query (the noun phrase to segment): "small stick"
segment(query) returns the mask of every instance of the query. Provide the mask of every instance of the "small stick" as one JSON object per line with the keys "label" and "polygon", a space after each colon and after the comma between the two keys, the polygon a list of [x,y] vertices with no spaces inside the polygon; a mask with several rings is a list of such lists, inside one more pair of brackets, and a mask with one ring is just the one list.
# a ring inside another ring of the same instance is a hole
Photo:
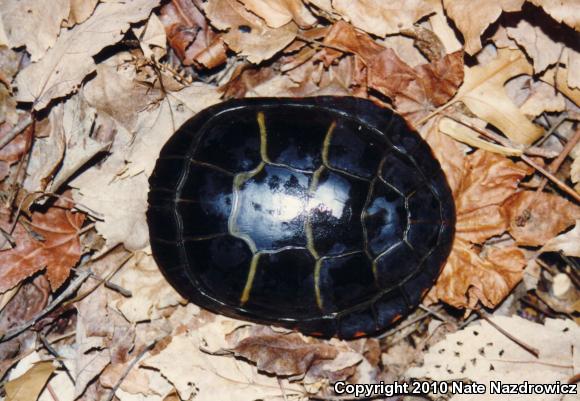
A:
{"label": "small stick", "polygon": [[67,375],[73,384],[73,385],[76,384],[74,379],[72,375],[66,365],[63,361],[62,358],[57,351],[49,342],[45,336],[41,333],[40,333],[39,337],[44,346],[48,351],[50,353],[53,355],[64,370]]}
{"label": "small stick", "polygon": [[[551,173],[535,162],[525,154],[523,154],[519,157],[525,162],[549,179],[557,186],[578,202],[580,202],[580,194],[573,190]],[[495,140],[505,147],[513,147],[513,144],[507,139],[498,136],[492,137],[492,135],[486,131],[481,129],[446,113],[445,116],[457,122],[474,130],[482,135]]]}
{"label": "small stick", "polygon": [[[563,113],[545,133],[542,138],[540,138],[538,142],[536,144],[537,146],[541,146],[555,131],[562,123],[568,119],[568,117],[567,113]],[[549,122],[546,117],[546,120],[548,123],[549,126]]]}
{"label": "small stick", "polygon": [[420,304],[419,307],[421,309],[427,312],[443,322],[448,324],[452,324],[454,322],[452,322],[444,316],[439,313],[438,311]]}
{"label": "small stick", "polygon": [[148,345],[133,359],[114,386],[105,401],[112,401],[115,396],[116,392],[124,380],[128,375],[132,369],[143,356],[154,347],[157,342],[163,339],[163,338],[159,339],[155,339]]}
{"label": "small stick", "polygon": [[533,355],[534,357],[539,358],[539,350],[536,348],[529,345],[518,339],[512,335],[504,329],[491,320],[485,313],[478,309],[473,310],[482,318],[485,320],[493,327],[508,338]]}
{"label": "small stick", "polygon": [[32,123],[32,116],[28,114],[28,116],[16,124],[0,141],[0,149],[4,148],[7,144],[11,142],[12,140]]}
{"label": "small stick", "polygon": [[[564,148],[557,158],[552,161],[548,168],[550,172],[555,173],[559,168],[569,154],[576,145],[580,140],[580,129],[577,129],[573,137],[569,140]],[[548,180],[544,177],[537,190],[537,192],[542,192],[546,185]]]}

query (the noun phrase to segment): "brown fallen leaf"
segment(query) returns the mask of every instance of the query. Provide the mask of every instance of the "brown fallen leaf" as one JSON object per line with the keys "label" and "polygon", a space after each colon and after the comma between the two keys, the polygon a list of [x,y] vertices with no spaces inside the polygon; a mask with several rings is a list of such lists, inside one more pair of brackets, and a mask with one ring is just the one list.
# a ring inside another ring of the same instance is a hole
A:
{"label": "brown fallen leaf", "polygon": [[487,256],[483,256],[477,253],[476,248],[468,242],[457,235],[454,241],[452,250],[445,266],[434,287],[428,293],[425,300],[429,303],[434,303],[440,300],[457,308],[473,308],[480,302],[487,307],[492,308],[499,304],[521,280],[526,261],[523,251],[516,247],[499,248],[487,247]]}
{"label": "brown fallen leaf", "polygon": [[565,233],[555,237],[549,240],[540,250],[540,252],[550,252],[548,251],[557,252],[562,252],[566,255],[575,257],[580,258],[580,220],[576,220],[575,227],[571,230]]}
{"label": "brown fallen leaf", "polygon": [[6,401],[36,401],[38,397],[52,373],[56,370],[56,366],[53,365],[52,361],[49,360],[36,363],[26,372],[22,375],[5,383],[4,388],[6,392]]}
{"label": "brown fallen leaf", "polygon": [[[41,269],[46,268],[49,281],[53,290],[58,289],[68,278],[71,268],[75,266],[82,253],[79,237],[79,232],[85,219],[85,215],[71,210],[72,204],[60,197],[45,213],[34,212],[30,221],[19,220],[12,235],[16,244],[14,248],[0,252],[0,292],[4,292]],[[2,226],[4,230],[9,231],[9,226],[6,221]]]}
{"label": "brown fallen leaf", "polygon": [[338,351],[333,347],[322,342],[309,343],[298,333],[285,334],[271,333],[273,334],[257,335],[251,336],[240,341],[232,350],[236,356],[240,356],[256,363],[259,369],[279,376],[303,376],[311,366],[319,361],[333,359],[337,357]]}
{"label": "brown fallen leaf", "polygon": [[175,0],[164,5],[160,10],[160,19],[165,27],[166,32],[169,43],[176,53],[184,65],[191,65],[204,66],[208,68],[213,68],[223,64],[226,60],[226,49],[221,36],[214,33],[207,20],[196,4],[197,3],[187,0]]}
{"label": "brown fallen leaf", "polygon": [[565,229],[574,224],[575,220],[580,218],[580,206],[568,201],[559,195],[543,192],[539,193],[532,191],[522,191],[511,196],[502,206],[503,213],[507,216],[509,223],[509,231],[519,245],[534,246],[541,246]]}
{"label": "brown fallen leaf", "polygon": [[256,64],[264,60],[269,59],[293,41],[299,29],[294,22],[290,22],[278,28],[274,29],[267,26],[262,19],[249,11],[241,4],[233,0],[215,0],[205,3],[204,11],[213,26],[222,31],[228,31],[222,36],[229,48],[245,57],[251,62]]}
{"label": "brown fallen leaf", "polygon": [[498,0],[494,1],[482,0],[443,0],[443,4],[448,15],[454,22],[463,35],[465,42],[465,51],[472,56],[482,49],[481,37],[489,25],[498,19],[502,12],[513,12],[521,10],[525,0]]}
{"label": "brown fallen leaf", "polygon": [[[10,166],[20,160],[23,155],[28,151],[31,145],[32,136],[34,131],[31,125],[19,134],[1,149],[0,150],[0,181],[8,176]],[[5,123],[0,125],[0,142],[13,127],[11,124]]]}

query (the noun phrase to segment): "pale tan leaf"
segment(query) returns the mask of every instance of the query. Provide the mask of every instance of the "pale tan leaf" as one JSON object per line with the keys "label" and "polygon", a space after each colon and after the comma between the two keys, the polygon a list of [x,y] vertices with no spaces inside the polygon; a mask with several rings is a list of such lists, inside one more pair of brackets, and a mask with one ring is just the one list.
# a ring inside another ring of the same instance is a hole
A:
{"label": "pale tan leaf", "polygon": [[70,13],[67,22],[68,26],[73,26],[73,25],[82,23],[90,17],[95,9],[99,0],[69,0],[70,4]]}
{"label": "pale tan leaf", "polygon": [[437,4],[436,9],[436,13],[430,16],[429,20],[432,30],[436,34],[443,44],[447,53],[452,53],[461,50],[463,47],[457,37],[455,32],[451,26],[450,26],[441,4]]}
{"label": "pale tan leaf", "polygon": [[269,28],[259,17],[247,10],[239,2],[232,0],[215,0],[205,4],[205,12],[211,22],[217,29],[227,31],[223,37],[228,46],[237,53],[247,57],[250,62],[257,63],[270,58],[289,44],[295,38],[298,28],[294,22],[290,22],[276,29]]}
{"label": "pale tan leaf", "polygon": [[259,374],[253,365],[228,357],[212,355],[201,351],[202,340],[197,333],[186,333],[173,337],[170,344],[159,353],[145,359],[140,365],[156,368],[174,385],[182,399],[190,399],[193,393],[196,401],[252,401],[258,399],[268,399],[280,397],[291,397],[300,395],[303,391],[299,385],[290,383],[286,380]]}
{"label": "pale tan leaf", "polygon": [[524,152],[520,149],[507,147],[496,144],[480,138],[480,134],[476,131],[447,117],[443,117],[440,121],[439,126],[440,131],[459,141],[463,142],[473,147],[508,156],[519,156]]}
{"label": "pale tan leaf", "polygon": [[456,97],[468,106],[476,115],[499,129],[514,142],[524,144],[530,144],[540,137],[543,130],[529,121],[507,95],[504,86],[505,82],[511,78],[524,74],[533,75],[532,67],[521,52],[505,49],[500,49],[495,59],[485,65],[477,65],[470,68],[466,68],[464,82]]}
{"label": "pale tan leaf", "polygon": [[568,73],[568,69],[562,67],[558,68],[552,67],[545,72],[541,77],[541,79],[556,88],[578,106],[580,106],[580,89],[574,88],[569,85],[567,79],[571,75]]}
{"label": "pale tan leaf", "polygon": [[541,248],[540,252],[558,252],[562,251],[566,255],[580,258],[580,220],[576,220],[576,224],[573,229],[565,233],[551,239]]}
{"label": "pale tan leaf", "polygon": [[534,4],[543,8],[546,13],[547,13],[558,22],[563,22],[578,31],[580,31],[580,3],[576,0],[528,0]]}
{"label": "pale tan leaf", "polygon": [[111,281],[121,287],[131,291],[132,295],[130,298],[120,298],[109,303],[123,314],[127,320],[133,323],[160,318],[162,317],[162,309],[176,305],[183,301],[180,295],[170,286],[161,273],[152,257],[142,252],[136,252],[133,257]]}
{"label": "pale tan leaf", "polygon": [[574,361],[575,349],[580,342],[580,327],[570,319],[546,319],[544,326],[516,316],[508,317],[498,316],[491,319],[494,323],[523,342],[539,350],[539,358],[533,355],[520,346],[516,344],[486,321],[480,320],[457,332],[450,334],[443,340],[431,347],[425,358],[423,366],[410,368],[405,376],[415,378],[428,378],[439,381],[458,380],[467,380],[485,385],[485,394],[478,395],[470,394],[453,395],[451,401],[503,401],[507,399],[537,401],[572,401],[576,395],[565,396],[561,394],[531,393],[506,397],[505,393],[490,394],[492,381],[499,383],[532,383],[542,384],[559,382],[564,384],[575,374]]}
{"label": "pale tan leaf", "polygon": [[462,32],[465,42],[465,51],[472,56],[482,49],[481,36],[489,25],[498,19],[502,12],[512,12],[521,10],[524,0],[443,0],[444,7],[448,15],[455,23],[458,29]]}
{"label": "pale tan leaf", "polygon": [[307,28],[315,24],[316,20],[301,0],[239,0],[248,9],[265,20],[268,25],[273,28],[279,28],[293,20],[303,28]]}
{"label": "pale tan leaf", "polygon": [[32,61],[37,61],[43,57],[47,50],[54,45],[60,32],[61,22],[69,16],[69,0],[54,0],[49,2],[32,0],[5,0],[0,3],[0,14],[8,40],[9,46],[14,48],[24,46],[30,54]]}
{"label": "pale tan leaf", "polygon": [[140,41],[139,43],[145,57],[157,60],[161,59],[166,53],[166,44],[167,40],[164,26],[157,15],[152,13],[146,25],[134,30]]}
{"label": "pale tan leaf", "polygon": [[38,397],[49,378],[56,369],[56,368],[51,361],[41,361],[33,365],[27,372],[15,379],[7,382],[4,386],[6,393],[6,401],[36,401]]}
{"label": "pale tan leaf", "polygon": [[136,0],[128,4],[122,3],[101,3],[89,19],[71,29],[63,29],[56,43],[41,60],[28,66],[18,74],[16,81],[18,89],[17,100],[24,102],[34,102],[34,110],[41,110],[53,99],[64,96],[77,89],[83,79],[96,68],[92,57],[105,47],[113,44],[122,38],[130,23],[140,21],[146,18],[154,7],[158,5],[159,0]]}
{"label": "pale tan leaf", "polygon": [[356,27],[372,34],[383,37],[389,34],[397,33],[406,28],[410,28],[416,21],[434,11],[438,2],[430,0],[396,0],[392,1],[372,0],[359,0],[355,2],[348,0],[334,0],[332,4],[335,10]]}
{"label": "pale tan leaf", "polygon": [[565,98],[556,90],[552,86],[540,81],[531,83],[531,91],[528,97],[520,107],[520,110],[526,115],[532,117],[538,116],[545,112],[563,112],[566,108]]}

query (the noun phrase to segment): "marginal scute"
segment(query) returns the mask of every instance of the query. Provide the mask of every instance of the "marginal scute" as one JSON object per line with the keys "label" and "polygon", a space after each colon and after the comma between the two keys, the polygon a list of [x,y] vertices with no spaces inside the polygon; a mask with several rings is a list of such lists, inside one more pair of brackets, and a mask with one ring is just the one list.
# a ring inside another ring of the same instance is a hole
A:
{"label": "marginal scute", "polygon": [[405,242],[401,242],[388,250],[376,259],[377,273],[379,285],[383,288],[390,288],[399,284],[418,269],[420,261],[414,251]]}
{"label": "marginal scute", "polygon": [[168,281],[186,298],[212,311],[237,318],[295,328],[313,336],[355,338],[383,331],[400,320],[413,309],[436,279],[451,249],[455,223],[455,211],[451,192],[439,165],[426,143],[393,111],[379,107],[367,100],[349,97],[316,97],[312,98],[259,98],[228,101],[203,110],[177,130],[164,147],[150,178],[148,219],[153,255]]}

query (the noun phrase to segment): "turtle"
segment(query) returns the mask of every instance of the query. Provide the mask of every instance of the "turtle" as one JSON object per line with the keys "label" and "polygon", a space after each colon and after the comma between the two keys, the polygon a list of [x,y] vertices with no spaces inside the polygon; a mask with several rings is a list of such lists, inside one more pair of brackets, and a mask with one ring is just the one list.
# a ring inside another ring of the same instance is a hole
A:
{"label": "turtle", "polygon": [[452,194],[440,165],[427,144],[396,112],[365,99],[353,97],[322,96],[306,98],[249,98],[228,100],[204,109],[183,124],[163,146],[149,181],[147,220],[154,259],[167,280],[184,298],[212,312],[239,319],[294,329],[311,336],[348,339],[376,335],[391,327],[417,307],[438,276],[450,252],[454,234],[455,212]]}

